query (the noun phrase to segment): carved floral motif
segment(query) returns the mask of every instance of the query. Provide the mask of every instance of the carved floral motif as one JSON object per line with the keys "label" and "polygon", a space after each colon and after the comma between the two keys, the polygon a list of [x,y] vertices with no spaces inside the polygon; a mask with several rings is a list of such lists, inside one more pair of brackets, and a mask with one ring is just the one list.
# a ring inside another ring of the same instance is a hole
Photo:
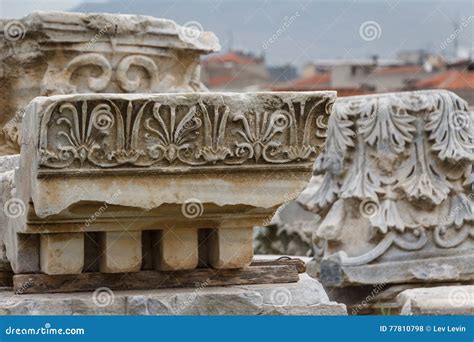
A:
{"label": "carved floral motif", "polygon": [[[351,244],[368,244],[374,247],[365,253],[350,256],[343,249],[338,252],[342,265],[350,266],[367,264],[380,257],[392,247],[407,251],[413,251],[427,248],[428,242],[440,249],[455,248],[474,236],[474,201],[472,167],[474,160],[474,122],[466,102],[453,93],[446,91],[422,91],[338,99],[329,122],[327,143],[324,151],[317,159],[314,166],[314,174],[322,177],[321,185],[310,197],[300,201],[306,208],[323,217],[314,234],[315,249],[322,245],[321,241],[344,241],[344,231],[354,228],[346,223],[348,218],[358,218],[360,224],[366,224],[372,232],[370,241],[355,241]],[[352,210],[356,202],[359,212]]]}
{"label": "carved floral motif", "polygon": [[56,102],[50,105],[41,119],[40,156],[40,166],[44,168],[82,168],[130,166],[143,167],[177,165],[188,165],[192,166],[209,164],[238,165],[245,163],[263,164],[306,163],[318,153],[317,147],[324,143],[328,109],[334,100],[330,97],[318,97],[295,101],[286,100],[272,106],[257,104],[253,106],[221,102],[193,95],[196,100],[191,101],[184,95],[163,95],[160,101],[148,98],[134,100],[112,99],[88,100],[86,96],[81,100]]}

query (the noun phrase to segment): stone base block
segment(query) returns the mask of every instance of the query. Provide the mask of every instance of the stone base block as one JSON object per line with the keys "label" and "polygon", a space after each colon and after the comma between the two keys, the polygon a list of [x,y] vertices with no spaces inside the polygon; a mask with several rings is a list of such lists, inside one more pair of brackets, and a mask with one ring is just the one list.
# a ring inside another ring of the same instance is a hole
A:
{"label": "stone base block", "polygon": [[397,301],[401,307],[401,315],[474,315],[474,285],[467,285],[465,286],[444,286],[425,288],[420,288],[405,290],[397,296]]}
{"label": "stone base block", "polygon": [[209,241],[209,259],[208,261],[211,267],[218,269],[242,268],[247,266],[251,263],[253,256],[253,228],[222,228],[220,229],[215,229],[212,234]]}
{"label": "stone base block", "polygon": [[100,238],[101,253],[100,262],[100,271],[107,273],[137,272],[140,270],[142,262],[142,250],[141,231],[135,231],[131,232],[125,231],[113,231],[111,232],[102,232]]}
{"label": "stone base block", "polygon": [[64,293],[41,295],[14,294],[11,290],[0,291],[0,315],[178,315],[347,315],[345,305],[330,301],[320,282],[302,273],[299,282],[290,284],[253,285],[241,286],[207,287],[205,282],[197,285],[192,288],[131,291],[115,291],[105,288],[98,289],[94,292],[65,294]]}
{"label": "stone base block", "polygon": [[[312,265],[308,269],[308,273],[315,277],[318,277],[325,286],[334,287],[344,287],[356,284],[359,285],[366,285],[388,283],[392,284],[411,283],[442,282],[452,281],[453,278],[459,281],[472,281],[474,278],[474,256],[471,252],[464,255],[452,256],[433,258],[393,261],[357,266],[344,266],[340,258],[329,258],[321,262],[320,266],[320,270]],[[319,271],[320,273],[312,273]]]}
{"label": "stone base block", "polygon": [[184,270],[191,270],[197,267],[198,263],[198,230],[193,228],[171,228],[160,231],[153,232],[153,264],[155,269],[161,271]]}
{"label": "stone base block", "polygon": [[41,234],[40,239],[40,266],[42,272],[50,275],[63,274],[76,274],[81,273],[84,265],[84,233],[60,233],[58,234]]}
{"label": "stone base block", "polygon": [[8,243],[10,247],[7,250],[7,255],[14,273],[35,273],[40,271],[39,251],[40,247],[40,234],[22,234],[10,233]]}

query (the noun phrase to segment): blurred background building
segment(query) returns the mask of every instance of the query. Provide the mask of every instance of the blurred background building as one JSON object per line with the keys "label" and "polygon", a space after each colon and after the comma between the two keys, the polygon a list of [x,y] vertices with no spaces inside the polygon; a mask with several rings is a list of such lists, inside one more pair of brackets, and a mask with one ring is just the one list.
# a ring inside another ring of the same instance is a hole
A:
{"label": "blurred background building", "polygon": [[[257,0],[189,0],[185,1],[169,0],[0,0],[0,16],[4,18],[15,18],[23,16],[34,10],[58,10],[80,12],[130,13],[171,19],[182,25],[195,27],[214,32],[219,37],[223,52],[209,56],[203,60],[202,79],[209,89],[223,91],[273,90],[278,91],[293,90],[300,91],[328,89],[338,90],[339,96],[430,88],[444,88],[455,92],[470,102],[474,107],[474,68],[474,0],[387,0],[383,1],[363,0],[283,0],[279,1]],[[370,26],[371,31],[362,30]]]}
{"label": "blurred background building", "polygon": [[202,74],[203,81],[211,90],[228,91],[250,91],[254,90],[295,91],[336,90],[339,96],[347,96],[398,91],[424,89],[447,89],[456,93],[474,105],[474,61],[469,58],[450,61],[436,54],[432,54],[424,50],[405,50],[397,54],[397,58],[392,60],[379,59],[376,55],[369,59],[349,59],[317,60],[309,62],[302,67],[300,73],[295,65],[288,64],[277,66],[268,66],[263,55],[255,55],[238,51],[232,51],[212,56],[204,60]]}

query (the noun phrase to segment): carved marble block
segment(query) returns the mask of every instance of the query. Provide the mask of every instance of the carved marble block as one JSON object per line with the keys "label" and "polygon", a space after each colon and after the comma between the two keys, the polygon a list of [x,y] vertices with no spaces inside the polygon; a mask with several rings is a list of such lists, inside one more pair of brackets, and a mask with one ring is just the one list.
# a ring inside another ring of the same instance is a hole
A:
{"label": "carved marble block", "polygon": [[36,98],[28,107],[23,123],[23,139],[19,170],[16,174],[19,196],[27,208],[22,216],[9,220],[7,253],[15,273],[40,272],[51,274],[64,274],[84,271],[131,272],[152,268],[165,271],[191,269],[201,266],[220,268],[239,268],[247,266],[252,260],[252,227],[265,221],[290,195],[303,190],[311,173],[311,164],[324,144],[328,118],[335,96],[335,92],[310,92],[306,93],[200,93],[144,95],[102,94],[69,95]]}
{"label": "carved marble block", "polygon": [[0,135],[0,154],[19,153],[20,127],[25,106],[35,97],[62,94],[91,93],[144,93],[201,91],[205,88],[200,81],[200,56],[221,49],[215,34],[190,27],[183,27],[170,20],[134,15],[92,14],[57,12],[35,12],[21,19],[0,19],[0,83],[2,94],[0,101],[0,126],[5,134]]}
{"label": "carved marble block", "polygon": [[313,239],[316,260],[320,267],[320,279],[328,286],[341,286],[356,284],[367,284],[462,280],[474,280],[474,123],[466,102],[453,93],[441,90],[399,93],[343,98],[338,99],[329,122],[328,137],[324,152],[317,158],[314,168],[315,177],[322,177],[322,183],[309,193],[305,190],[299,199],[300,203],[321,216],[320,223],[314,228]]}
{"label": "carved marble block", "polygon": [[7,224],[8,218],[14,216],[20,216],[24,208],[21,202],[15,201],[15,190],[14,173],[19,164],[19,155],[12,155],[10,156],[0,156],[0,182],[1,186],[0,197],[0,274],[5,271],[7,272],[11,272],[10,264],[6,256],[6,252],[4,242],[4,237]]}

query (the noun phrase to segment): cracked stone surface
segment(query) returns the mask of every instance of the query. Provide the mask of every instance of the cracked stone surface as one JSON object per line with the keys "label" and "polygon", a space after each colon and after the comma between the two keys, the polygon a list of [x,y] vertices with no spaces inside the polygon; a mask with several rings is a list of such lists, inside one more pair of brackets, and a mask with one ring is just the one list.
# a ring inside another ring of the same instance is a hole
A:
{"label": "cracked stone surface", "polygon": [[52,294],[30,295],[15,294],[9,289],[4,288],[0,293],[0,315],[160,315],[237,315],[241,314],[250,315],[347,315],[345,305],[330,301],[320,282],[302,273],[299,283],[256,285],[225,287],[205,287],[205,283],[197,284],[196,288],[137,291],[113,291],[103,288],[99,288],[93,293]]}

